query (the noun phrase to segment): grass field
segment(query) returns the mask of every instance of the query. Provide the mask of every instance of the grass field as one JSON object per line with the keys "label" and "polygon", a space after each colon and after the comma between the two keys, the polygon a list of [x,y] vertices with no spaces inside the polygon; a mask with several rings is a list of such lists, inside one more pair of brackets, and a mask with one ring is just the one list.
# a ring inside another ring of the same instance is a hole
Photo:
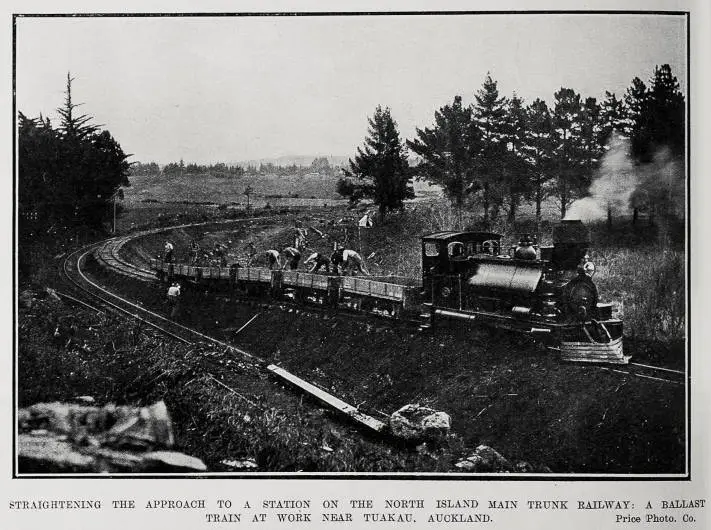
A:
{"label": "grass field", "polygon": [[194,202],[208,202],[216,204],[246,204],[247,198],[244,194],[245,188],[250,187],[254,190],[249,202],[258,207],[265,202],[279,198],[288,198],[330,201],[342,199],[335,191],[336,178],[313,173],[302,176],[284,176],[280,177],[275,175],[234,177],[230,178],[218,177],[208,174],[202,174],[135,176],[130,178],[131,186],[125,189],[126,204],[131,204],[149,200],[164,202],[188,200]]}

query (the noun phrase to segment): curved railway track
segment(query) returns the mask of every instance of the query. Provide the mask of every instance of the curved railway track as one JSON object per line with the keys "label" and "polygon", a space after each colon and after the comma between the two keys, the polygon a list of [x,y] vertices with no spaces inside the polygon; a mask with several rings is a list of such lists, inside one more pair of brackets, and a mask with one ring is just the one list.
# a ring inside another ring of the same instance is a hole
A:
{"label": "curved railway track", "polygon": [[[184,326],[138,304],[125,299],[95,282],[82,269],[83,264],[89,255],[94,254],[100,249],[106,250],[117,247],[110,246],[111,240],[90,245],[72,253],[63,261],[60,271],[60,278],[78,295],[91,300],[91,305],[71,295],[65,295],[69,300],[94,310],[100,310],[92,304],[98,304],[110,310],[133,318],[184,344],[192,344],[199,342],[226,349],[250,361],[260,369],[273,375],[302,392],[306,392],[328,407],[337,411],[371,432],[381,435],[386,431],[386,424],[361,412],[356,408],[312,384],[305,381],[277,366],[268,364],[265,360],[244,350],[188,327]],[[118,257],[118,250],[110,250],[114,255],[100,261],[120,268],[121,274],[128,275],[141,280],[149,279],[146,272]],[[211,379],[239,397],[244,398],[237,392],[206,372]],[[150,272],[150,280],[156,279]]]}
{"label": "curved railway track", "polygon": [[[95,253],[98,249],[105,248],[112,240],[107,241],[85,247],[69,255],[64,261],[62,265],[61,275],[75,291],[97,303],[110,309],[138,320],[187,345],[199,341],[204,341],[217,346],[228,348],[248,358],[264,363],[265,361],[241,349],[182,325],[143,307],[139,304],[131,302],[101,286],[86,275],[82,269],[82,264],[90,254]],[[149,274],[135,266],[130,266],[123,260],[102,260],[106,264],[114,262],[120,273],[142,280],[155,279],[154,274]]]}

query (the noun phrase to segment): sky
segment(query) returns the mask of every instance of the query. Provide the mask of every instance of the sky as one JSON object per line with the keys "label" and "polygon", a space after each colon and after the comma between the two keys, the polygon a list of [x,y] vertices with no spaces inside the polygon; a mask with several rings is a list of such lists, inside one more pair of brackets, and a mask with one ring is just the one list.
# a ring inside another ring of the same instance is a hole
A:
{"label": "sky", "polygon": [[563,87],[572,88],[585,97],[603,98],[607,89],[621,97],[635,76],[647,83],[656,65],[668,63],[686,92],[686,18],[672,15],[508,14],[502,15],[270,17],[190,17],[17,18],[16,109],[31,117],[41,114],[56,119],[56,108],[63,104],[67,71],[73,76],[72,99],[117,139],[126,153],[133,153],[132,161],[232,162],[295,155],[352,156],[367,134],[367,120],[378,105],[389,106],[403,138],[414,138],[416,127],[432,126],[435,111],[460,94],[468,105],[489,72],[503,96],[519,95],[528,103],[539,97],[551,104],[554,92]]}

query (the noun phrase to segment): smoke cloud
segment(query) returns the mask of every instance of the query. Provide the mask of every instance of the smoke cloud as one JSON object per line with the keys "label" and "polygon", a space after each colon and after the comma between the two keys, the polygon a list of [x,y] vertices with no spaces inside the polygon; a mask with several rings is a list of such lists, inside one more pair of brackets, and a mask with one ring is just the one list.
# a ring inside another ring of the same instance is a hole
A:
{"label": "smoke cloud", "polygon": [[601,160],[600,168],[589,189],[589,196],[575,201],[568,209],[565,219],[579,219],[585,222],[596,221],[606,219],[609,210],[613,216],[629,214],[631,198],[641,181],[632,159],[628,156],[630,144],[628,139],[614,132],[608,144],[608,148]]}
{"label": "smoke cloud", "polygon": [[589,189],[589,195],[574,202],[567,211],[566,219],[579,219],[587,222],[607,219],[608,210],[613,217],[629,217],[633,209],[637,209],[654,219],[657,224],[666,224],[673,220],[683,220],[685,215],[686,186],[684,164],[680,159],[673,157],[667,148],[658,148],[651,163],[636,165],[629,155],[630,143],[628,139],[614,132],[608,144],[608,149],[602,158],[600,168]]}

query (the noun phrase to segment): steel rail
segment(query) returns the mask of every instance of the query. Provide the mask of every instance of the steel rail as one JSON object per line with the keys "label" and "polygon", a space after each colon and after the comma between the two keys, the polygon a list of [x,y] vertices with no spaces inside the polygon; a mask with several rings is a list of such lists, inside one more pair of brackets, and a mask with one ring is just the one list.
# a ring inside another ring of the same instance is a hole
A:
{"label": "steel rail", "polygon": [[67,294],[60,291],[55,291],[57,295],[68,300],[72,302],[80,305],[88,309],[101,314],[104,314],[104,311],[81,300],[77,298]]}
{"label": "steel rail", "polygon": [[190,344],[191,342],[180,336],[167,330],[160,326],[122,307],[103,296],[82,285],[81,282],[72,277],[69,271],[68,265],[72,256],[82,253],[76,261],[77,273],[85,282],[101,292],[141,310],[143,309],[107,291],[88,279],[83,273],[80,266],[81,262],[89,253],[93,252],[97,244],[94,244],[73,253],[64,261],[63,267],[66,278],[78,289],[93,299],[99,300],[103,304],[114,310],[143,322],[163,333],[186,344]]}
{"label": "steel rail", "polygon": [[682,375],[684,375],[687,373],[684,371],[676,370],[663,367],[649,365],[638,363],[629,362],[629,365],[636,366],[653,370],[657,370],[662,371],[669,372]]}
{"label": "steel rail", "polygon": [[598,366],[599,369],[622,374],[629,375],[645,379],[663,382],[671,384],[682,385],[687,384],[683,381],[681,381],[656,377],[639,373],[633,371],[629,371],[616,369],[605,367]]}
{"label": "steel rail", "polygon": [[[192,342],[173,332],[166,329],[165,326],[171,327],[180,331],[190,336],[198,337],[202,340],[227,348],[236,352],[243,356],[259,362],[265,363],[266,361],[241,349],[182,325],[159,314],[147,309],[127,300],[92,281],[81,269],[81,262],[94,250],[93,246],[83,252],[77,261],[77,273],[85,283],[91,286],[101,293],[119,301],[135,310],[145,315],[149,315],[152,321],[114,303],[94,293],[90,293],[116,309],[150,325],[158,330],[171,336],[187,344]],[[162,323],[159,325],[155,321]]]}

